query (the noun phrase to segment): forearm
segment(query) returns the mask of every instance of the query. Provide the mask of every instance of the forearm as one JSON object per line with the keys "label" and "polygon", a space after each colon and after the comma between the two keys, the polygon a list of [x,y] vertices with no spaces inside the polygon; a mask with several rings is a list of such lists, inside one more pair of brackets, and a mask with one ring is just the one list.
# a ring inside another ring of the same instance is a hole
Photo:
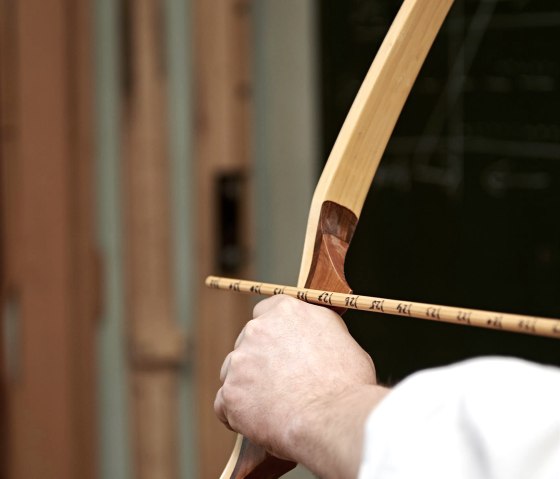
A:
{"label": "forearm", "polygon": [[362,457],[364,434],[364,424],[371,411],[375,408],[388,393],[389,389],[379,386],[369,385],[362,385],[340,394],[335,397],[318,399],[306,410],[294,416],[289,433],[291,453],[296,461],[304,465],[315,474],[324,479],[335,478],[356,478]]}

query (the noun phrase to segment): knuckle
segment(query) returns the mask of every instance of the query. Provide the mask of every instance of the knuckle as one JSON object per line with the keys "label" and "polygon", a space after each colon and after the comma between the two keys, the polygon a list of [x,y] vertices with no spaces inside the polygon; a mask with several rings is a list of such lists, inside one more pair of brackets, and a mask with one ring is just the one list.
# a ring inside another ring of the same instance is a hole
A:
{"label": "knuckle", "polygon": [[245,326],[244,328],[245,330],[244,335],[247,337],[251,336],[257,332],[259,327],[258,325],[258,321],[254,319],[248,321]]}
{"label": "knuckle", "polygon": [[236,368],[239,361],[239,352],[240,351],[236,350],[229,354],[229,361],[228,368],[230,372],[235,372],[235,368]]}
{"label": "knuckle", "polygon": [[220,389],[216,395],[213,406],[214,407],[214,411],[217,416],[221,416],[221,415],[223,408],[223,398],[222,400],[223,392],[223,388],[220,388]]}
{"label": "knuckle", "polygon": [[254,318],[259,317],[262,306],[260,306],[260,303],[258,303],[253,307],[252,314],[252,318]]}
{"label": "knuckle", "polygon": [[244,331],[244,339],[255,340],[260,341],[262,337],[266,335],[270,327],[269,321],[270,317],[270,313],[268,313],[257,320],[252,320],[248,322],[245,326]]}
{"label": "knuckle", "polygon": [[223,362],[220,371],[220,379],[223,383],[224,382],[227,375],[231,358],[232,353],[230,352],[226,357]]}
{"label": "knuckle", "polygon": [[227,406],[236,404],[238,401],[238,395],[236,391],[236,388],[226,383],[222,388],[221,398],[222,398],[223,405],[227,410]]}
{"label": "knuckle", "polygon": [[228,429],[233,430],[229,422],[228,418],[227,409],[226,405],[224,401],[224,391],[222,387],[216,396],[214,403],[214,411],[219,420],[225,425]]}
{"label": "knuckle", "polygon": [[279,309],[286,313],[292,314],[307,304],[299,300],[283,294],[278,304]]}
{"label": "knuckle", "polygon": [[231,353],[229,360],[228,371],[228,377],[232,378],[232,379],[236,377],[239,371],[243,371],[245,367],[244,362],[245,364],[246,355],[239,350],[235,350],[235,351]]}

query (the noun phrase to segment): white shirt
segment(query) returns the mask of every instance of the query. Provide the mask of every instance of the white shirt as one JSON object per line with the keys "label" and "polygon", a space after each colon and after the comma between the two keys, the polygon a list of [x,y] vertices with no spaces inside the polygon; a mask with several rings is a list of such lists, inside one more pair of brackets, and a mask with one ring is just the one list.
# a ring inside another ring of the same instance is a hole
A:
{"label": "white shirt", "polygon": [[560,479],[560,370],[510,358],[488,358],[472,360],[446,367],[416,373],[399,384],[370,415],[366,424],[363,458],[358,478],[445,479],[479,478],[484,479]]}

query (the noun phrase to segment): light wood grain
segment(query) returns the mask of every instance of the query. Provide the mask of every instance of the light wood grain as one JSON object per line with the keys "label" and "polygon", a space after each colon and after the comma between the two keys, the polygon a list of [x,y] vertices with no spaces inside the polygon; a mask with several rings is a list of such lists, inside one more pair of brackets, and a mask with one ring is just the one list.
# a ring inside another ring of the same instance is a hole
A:
{"label": "light wood grain", "polygon": [[213,276],[209,276],[204,283],[210,288],[259,295],[274,295],[283,294],[310,303],[332,308],[333,307],[388,314],[421,319],[518,333],[549,337],[560,339],[560,319],[546,318],[473,309],[375,297],[296,287]]}
{"label": "light wood grain", "polygon": [[0,371],[9,415],[1,433],[7,435],[7,448],[1,468],[0,476],[15,479],[91,479],[97,476],[95,332],[97,306],[92,203],[93,165],[91,110],[92,92],[91,2],[29,0],[18,2],[0,0],[0,137],[1,197],[0,206],[2,301],[3,319],[14,334],[6,341],[8,365]]}
{"label": "light wood grain", "polygon": [[[249,193],[252,189],[252,138],[251,113],[253,105],[251,67],[252,2],[247,0],[228,2],[220,0],[194,0],[193,6],[195,92],[195,164],[196,176],[192,185],[196,188],[196,252],[193,264],[199,279],[217,269],[219,241],[217,234],[219,203],[217,184],[220,176],[239,173],[245,180],[245,193],[239,202],[241,218],[239,241],[246,255],[239,266],[239,275],[250,275],[253,268],[253,215]],[[214,398],[220,386],[219,371],[224,358],[231,349],[237,336],[251,313],[251,300],[246,297],[229,297],[214,301],[201,283],[196,295],[195,375],[196,379],[198,465],[200,478],[218,478],[231,452],[236,436],[216,418],[213,408]]]}
{"label": "light wood grain", "polygon": [[406,0],[402,6],[383,42],[354,101],[335,143],[314,194],[309,216],[298,285],[303,285],[309,274],[322,203],[331,201],[350,210],[359,218],[365,198],[394,127],[419,71],[453,1],[449,0]]}
{"label": "light wood grain", "polygon": [[178,368],[185,358],[185,339],[175,320],[171,262],[170,178],[167,144],[168,133],[167,124],[166,94],[167,76],[161,56],[164,51],[163,1],[159,0],[127,0],[124,20],[127,26],[129,50],[125,58],[123,104],[125,223],[127,334],[129,360],[130,400],[133,433],[134,477],[141,479],[155,478],[174,479],[179,478],[178,435]]}

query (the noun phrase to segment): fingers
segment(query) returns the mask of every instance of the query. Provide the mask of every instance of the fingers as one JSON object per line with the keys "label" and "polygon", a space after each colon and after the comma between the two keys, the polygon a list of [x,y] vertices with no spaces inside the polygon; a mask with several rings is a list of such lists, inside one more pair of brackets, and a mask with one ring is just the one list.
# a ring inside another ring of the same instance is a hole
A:
{"label": "fingers", "polygon": [[231,361],[231,356],[233,352],[230,352],[226,357],[222,365],[220,372],[220,380],[223,384],[224,383]]}
{"label": "fingers", "polygon": [[231,351],[226,357],[222,365],[220,372],[220,380],[222,383],[222,387],[218,391],[214,403],[214,409],[215,413],[218,418],[228,429],[233,430],[228,420],[226,410],[226,402],[224,396],[225,381],[231,364],[232,355],[235,351]]}
{"label": "fingers", "polygon": [[214,409],[215,413],[218,418],[228,429],[233,430],[231,426],[228,421],[227,416],[225,409],[225,405],[223,397],[223,388],[220,388],[216,396],[214,403]]}
{"label": "fingers", "polygon": [[[235,342],[234,349],[225,358],[220,370],[220,382],[225,383],[226,378],[228,374],[231,364],[233,355],[241,344],[246,334],[247,327],[250,327],[251,319],[247,324],[242,330]],[[216,402],[218,399],[216,397]]]}
{"label": "fingers", "polygon": [[274,295],[263,300],[257,303],[253,310],[253,318],[256,318],[264,314],[277,307],[281,303],[288,300],[298,301],[294,299],[284,295]]}
{"label": "fingers", "polygon": [[288,312],[291,316],[298,312],[308,315],[322,311],[318,314],[324,315],[338,319],[343,325],[343,322],[338,314],[325,306],[308,303],[283,294],[279,294],[267,298],[257,303],[253,310],[253,319],[257,319],[262,316],[268,313]]}
{"label": "fingers", "polygon": [[234,345],[234,349],[237,349],[240,345],[244,338],[246,333],[246,328],[248,323],[247,323],[238,336],[236,340]]}

